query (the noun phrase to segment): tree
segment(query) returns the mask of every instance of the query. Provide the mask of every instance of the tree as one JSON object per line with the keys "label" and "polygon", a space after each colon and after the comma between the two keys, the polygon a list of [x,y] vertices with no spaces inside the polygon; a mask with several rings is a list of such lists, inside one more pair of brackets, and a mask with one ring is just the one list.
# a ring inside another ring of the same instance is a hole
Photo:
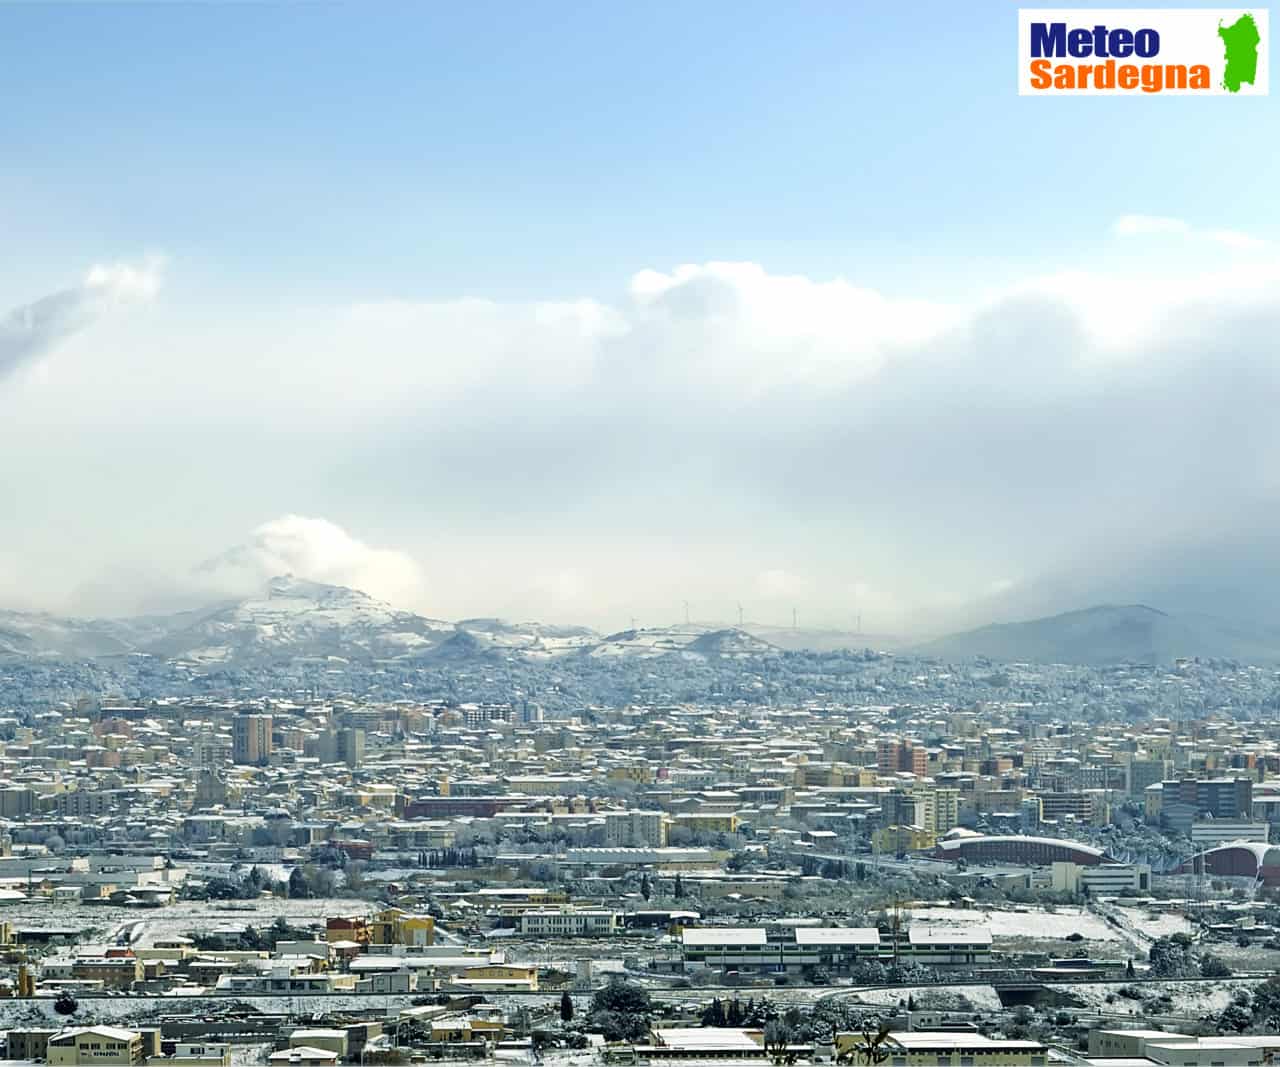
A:
{"label": "tree", "polygon": [[727,1019],[727,1025],[730,1027],[741,1027],[744,1022],[744,1014],[742,1006],[736,995],[733,1000],[729,1002],[728,1008],[726,1013]]}
{"label": "tree", "polygon": [[1232,976],[1232,970],[1218,955],[1207,953],[1200,958],[1200,974],[1206,978],[1223,978]]}
{"label": "tree", "polygon": [[888,1024],[881,1024],[876,1018],[870,1018],[863,1021],[859,1039],[839,1057],[840,1062],[869,1065],[881,1064],[887,1060],[891,1054],[885,1043],[890,1031]]}
{"label": "tree", "polygon": [[652,889],[649,877],[646,871],[642,876],[640,886],[640,892],[643,899],[647,902],[650,900]]}
{"label": "tree", "polygon": [[1272,978],[1254,987],[1252,1003],[1254,1023],[1273,1031],[1280,1027],[1280,979]]}
{"label": "tree", "polygon": [[615,977],[604,987],[596,991],[592,1000],[592,1011],[611,1011],[626,1014],[636,1014],[649,1015],[653,1009],[649,993],[643,986]]}
{"label": "tree", "polygon": [[560,1016],[563,1024],[569,1023],[574,1018],[574,1003],[568,991],[567,990],[562,993],[560,1004]]}
{"label": "tree", "polygon": [[301,866],[295,866],[290,874],[288,882],[288,897],[293,898],[309,898],[311,894],[311,888],[306,874]]}
{"label": "tree", "polygon": [[1220,1013],[1217,1020],[1218,1029],[1227,1032],[1242,1032],[1250,1027],[1253,1022],[1253,1017],[1246,1007],[1236,1003],[1232,1003]]}
{"label": "tree", "polygon": [[763,1035],[765,1049],[774,1064],[781,1064],[786,1060],[788,1046],[791,1042],[791,1030],[782,1020],[775,1019],[766,1024]]}
{"label": "tree", "polygon": [[701,1022],[704,1027],[723,1027],[727,1025],[727,1019],[724,1007],[719,998],[714,998],[711,1003],[702,1013]]}
{"label": "tree", "polygon": [[672,894],[673,898],[678,900],[684,898],[685,892],[681,874],[677,871],[674,881]]}
{"label": "tree", "polygon": [[592,1029],[601,1033],[609,1041],[629,1040],[634,1041],[641,1040],[648,1034],[652,1003],[646,988],[616,977],[593,995],[588,1024]]}
{"label": "tree", "polygon": [[1197,969],[1191,949],[1191,940],[1187,935],[1179,933],[1169,937],[1159,937],[1152,944],[1148,953],[1151,975],[1155,977],[1172,978],[1191,977]]}
{"label": "tree", "polygon": [[78,1008],[78,1002],[69,992],[65,990],[58,995],[54,1002],[54,1011],[61,1015],[72,1015]]}

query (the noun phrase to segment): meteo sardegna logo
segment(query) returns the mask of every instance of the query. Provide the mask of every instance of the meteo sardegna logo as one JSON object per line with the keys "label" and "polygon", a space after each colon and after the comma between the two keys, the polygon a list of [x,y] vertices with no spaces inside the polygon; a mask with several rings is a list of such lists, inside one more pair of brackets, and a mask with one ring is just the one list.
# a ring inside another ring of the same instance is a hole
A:
{"label": "meteo sardegna logo", "polygon": [[1019,14],[1019,95],[1194,95],[1252,96],[1268,94],[1268,10],[1257,8],[1224,9],[1020,9]]}

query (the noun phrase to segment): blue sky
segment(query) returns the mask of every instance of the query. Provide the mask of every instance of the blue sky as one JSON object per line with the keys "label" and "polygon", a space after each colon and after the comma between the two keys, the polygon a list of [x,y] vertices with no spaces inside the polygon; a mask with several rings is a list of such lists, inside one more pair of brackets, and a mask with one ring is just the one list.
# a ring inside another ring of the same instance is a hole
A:
{"label": "blue sky", "polygon": [[302,297],[364,295],[608,296],[637,265],[749,258],[781,271],[844,275],[901,291],[960,285],[978,260],[994,277],[1046,260],[1086,261],[1111,220],[1122,213],[1191,214],[1197,221],[1241,229],[1268,228],[1263,208],[1280,179],[1280,159],[1265,133],[1278,127],[1274,100],[1022,100],[1013,93],[1016,7],[1004,3],[883,5],[848,4],[294,3],[53,4],[0,7],[0,96],[6,106],[0,236],[28,278],[64,277],[68,260],[118,258],[156,247],[224,286],[261,294],[261,276]]}
{"label": "blue sky", "polygon": [[[1172,588],[1246,588],[1266,602],[1242,544],[1280,516],[1280,433],[1269,413],[1280,402],[1277,99],[1028,99],[1017,96],[1014,4],[414,3],[349,0],[336,3],[0,3],[0,500],[0,585],[18,606],[97,613],[174,606],[228,591],[191,578],[197,561],[235,558],[242,585],[284,570],[358,586],[440,617],[495,614],[610,625],[681,618],[685,598],[706,618],[787,622],[794,607],[816,624],[917,631],[1131,596],[1173,608]],[[1185,581],[1185,559],[1210,560],[1217,545],[1226,569]]]}

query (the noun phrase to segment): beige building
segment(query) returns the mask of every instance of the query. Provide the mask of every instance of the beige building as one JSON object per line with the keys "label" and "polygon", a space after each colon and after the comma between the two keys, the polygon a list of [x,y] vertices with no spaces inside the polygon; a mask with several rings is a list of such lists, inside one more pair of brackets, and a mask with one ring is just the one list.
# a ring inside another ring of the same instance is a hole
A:
{"label": "beige building", "polygon": [[289,1035],[290,1049],[302,1048],[319,1049],[336,1054],[340,1058],[346,1057],[348,1050],[348,1036],[346,1030],[338,1029],[297,1029]]}
{"label": "beige building", "polygon": [[61,1031],[48,1040],[46,1058],[50,1067],[79,1067],[92,1064],[107,1067],[122,1067],[142,1063],[150,1050],[145,1048],[143,1036],[141,1032],[110,1026],[89,1026]]}
{"label": "beige building", "polygon": [[259,714],[237,714],[233,721],[233,759],[236,764],[254,765],[268,762],[272,754],[272,716]]}
{"label": "beige building", "polygon": [[[1045,1047],[1039,1042],[995,1039],[976,1034],[935,1031],[889,1033],[882,1048],[889,1053],[884,1067],[975,1067],[1045,1067],[1047,1053]],[[845,1053],[863,1041],[862,1035],[857,1033],[838,1033],[835,1039],[836,1053]]]}

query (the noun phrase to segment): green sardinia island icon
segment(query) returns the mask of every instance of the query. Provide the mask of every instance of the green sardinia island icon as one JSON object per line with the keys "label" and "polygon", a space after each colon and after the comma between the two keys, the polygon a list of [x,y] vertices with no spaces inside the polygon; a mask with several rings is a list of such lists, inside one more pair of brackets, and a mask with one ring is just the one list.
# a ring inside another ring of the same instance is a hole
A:
{"label": "green sardinia island icon", "polygon": [[1228,27],[1219,23],[1218,36],[1222,39],[1225,53],[1225,67],[1223,75],[1223,87],[1233,93],[1238,92],[1242,84],[1247,83],[1251,85],[1255,83],[1258,59],[1258,48],[1261,38],[1253,15],[1246,13]]}

